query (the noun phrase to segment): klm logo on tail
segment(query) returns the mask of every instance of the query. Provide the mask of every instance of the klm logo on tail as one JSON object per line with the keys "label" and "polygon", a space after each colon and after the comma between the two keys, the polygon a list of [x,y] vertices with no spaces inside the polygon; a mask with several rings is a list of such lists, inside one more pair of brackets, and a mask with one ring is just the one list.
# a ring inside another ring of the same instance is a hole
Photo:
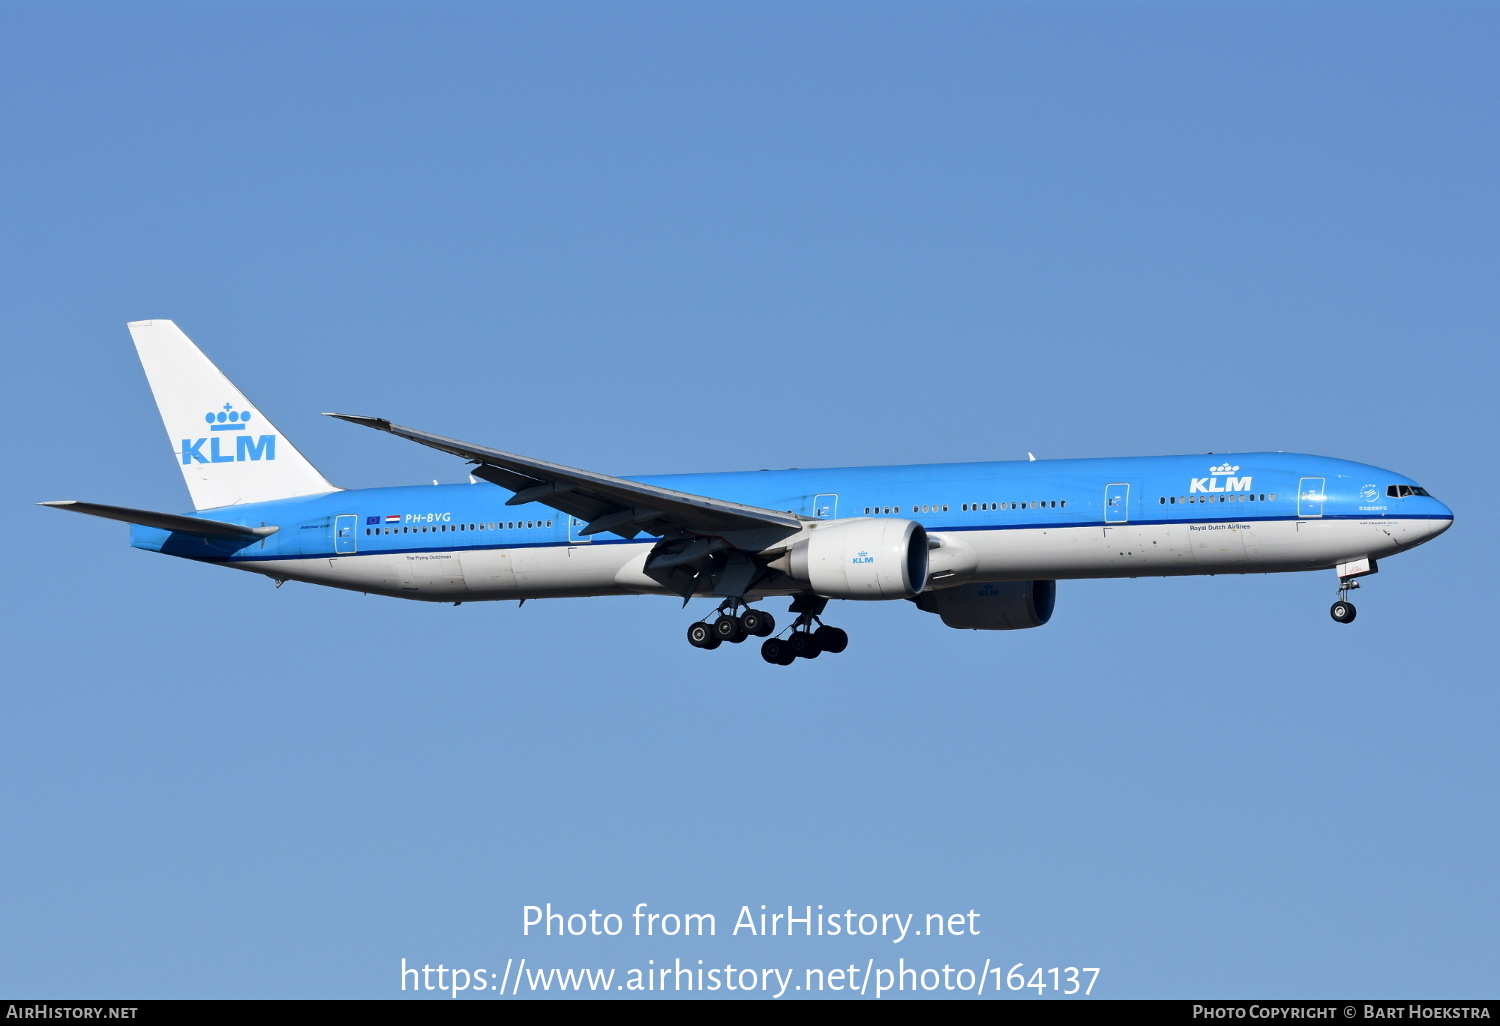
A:
{"label": "klm logo on tail", "polygon": [[[275,460],[275,434],[256,435],[240,434],[233,436],[235,444],[233,451],[226,451],[228,436],[213,434],[196,439],[182,439],[180,456],[184,467],[193,463],[222,463],[244,461]],[[250,411],[239,412],[233,409],[232,404],[226,403],[221,410],[207,412],[204,418],[210,432],[246,432],[253,415]],[[205,444],[209,445],[207,453],[202,450]]]}

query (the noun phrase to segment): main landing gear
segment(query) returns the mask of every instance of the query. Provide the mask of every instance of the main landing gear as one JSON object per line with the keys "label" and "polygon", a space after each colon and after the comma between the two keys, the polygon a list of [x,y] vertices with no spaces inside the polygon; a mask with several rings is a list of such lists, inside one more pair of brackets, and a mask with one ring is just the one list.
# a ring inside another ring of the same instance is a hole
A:
{"label": "main landing gear", "polygon": [[695,647],[707,650],[715,649],[725,642],[736,644],[743,642],[748,637],[766,637],[775,630],[775,621],[771,615],[763,611],[747,607],[743,613],[736,615],[735,610],[742,604],[734,600],[726,600],[718,609],[719,614],[715,619],[696,622],[689,626],[687,634],[689,643]]}
{"label": "main landing gear", "polygon": [[824,652],[835,654],[843,652],[848,644],[848,635],[844,630],[822,623],[818,616],[826,606],[827,599],[811,596],[801,596],[793,600],[789,611],[799,614],[786,638],[768,638],[761,646],[762,659],[775,665],[788,666],[798,658],[812,659]]}
{"label": "main landing gear", "polygon": [[849,643],[845,630],[822,623],[819,617],[829,600],[813,596],[794,597],[789,611],[798,615],[792,626],[782,632],[783,637],[772,636],[776,629],[774,618],[769,613],[746,606],[737,599],[729,599],[719,606],[716,617],[692,623],[687,632],[689,644],[699,649],[712,650],[724,643],[738,644],[750,637],[766,637],[761,647],[762,659],[776,665],[789,665],[799,658],[812,659],[825,652],[833,654],[843,652]]}

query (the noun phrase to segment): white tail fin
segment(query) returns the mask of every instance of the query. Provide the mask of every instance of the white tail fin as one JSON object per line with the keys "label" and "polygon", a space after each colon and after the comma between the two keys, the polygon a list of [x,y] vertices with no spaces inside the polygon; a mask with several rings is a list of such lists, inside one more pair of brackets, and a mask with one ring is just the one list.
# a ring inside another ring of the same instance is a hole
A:
{"label": "white tail fin", "polygon": [[132,321],[128,326],[196,509],[200,510],[338,490],[268,421],[171,320]]}

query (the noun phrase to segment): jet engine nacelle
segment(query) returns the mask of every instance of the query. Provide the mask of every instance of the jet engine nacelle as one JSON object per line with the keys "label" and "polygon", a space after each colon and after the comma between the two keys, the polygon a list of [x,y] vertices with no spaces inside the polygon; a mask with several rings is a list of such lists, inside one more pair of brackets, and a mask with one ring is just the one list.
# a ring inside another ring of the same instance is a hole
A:
{"label": "jet engine nacelle", "polygon": [[985,582],[962,585],[921,595],[916,600],[920,609],[940,615],[946,626],[961,629],[984,630],[1007,630],[1033,628],[1045,624],[1051,616],[1055,603],[1056,583],[1050,580],[1012,582]]}
{"label": "jet engine nacelle", "polygon": [[922,593],[928,577],[928,542],[925,529],[918,522],[902,519],[857,519],[815,526],[804,540],[797,543],[782,563],[785,572],[794,579],[809,584],[816,594],[830,598],[864,600],[906,599]]}

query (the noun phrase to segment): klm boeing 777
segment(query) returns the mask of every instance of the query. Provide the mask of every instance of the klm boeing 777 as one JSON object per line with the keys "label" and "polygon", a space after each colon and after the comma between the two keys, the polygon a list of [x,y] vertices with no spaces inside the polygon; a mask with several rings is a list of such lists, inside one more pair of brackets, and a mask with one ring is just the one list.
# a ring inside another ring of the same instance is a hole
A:
{"label": "klm boeing 777", "polygon": [[[1276,452],[718,473],[627,478],[578,469],[405,427],[378,417],[328,414],[454,455],[470,464],[470,484],[344,490],[328,482],[170,320],[128,325],[196,511],[163,513],[72,500],[42,504],[129,523],[134,547],[269,576],[398,598],[445,602],[643,594],[719,599],[716,611],[688,627],[688,642],[701,650],[760,636],[762,658],[777,665],[845,650],[848,634],[821,619],[829,600],[906,601],[959,629],[1008,630],[1042,626],[1053,613],[1056,581],[1068,579],[1335,570],[1339,582],[1332,618],[1346,624],[1356,616],[1347,594],[1385,558],[1434,538],[1452,524],[1452,511],[1409,478],[1377,467],[1333,458]],[[778,632],[773,616],[752,603],[790,596],[791,623]]]}

